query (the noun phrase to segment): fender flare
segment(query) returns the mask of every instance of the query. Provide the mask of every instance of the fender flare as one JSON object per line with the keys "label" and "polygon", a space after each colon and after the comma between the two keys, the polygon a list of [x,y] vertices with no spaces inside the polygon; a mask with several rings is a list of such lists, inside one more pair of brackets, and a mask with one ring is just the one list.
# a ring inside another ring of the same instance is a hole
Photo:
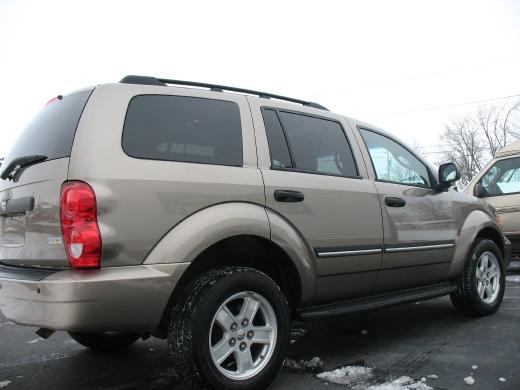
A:
{"label": "fender flare", "polygon": [[302,235],[284,218],[270,209],[265,209],[270,223],[271,231],[271,240],[285,251],[291,259],[299,275],[301,286],[301,304],[309,303],[314,298],[315,292],[315,281],[316,277],[314,255],[306,243]]}
{"label": "fender flare", "polygon": [[205,208],[194,213],[176,225],[158,242],[145,259],[144,264],[191,262],[201,253],[212,245],[226,238],[239,235],[251,235],[270,239],[269,221],[263,207],[255,204],[235,202],[231,203],[222,203]]}
{"label": "fender flare", "polygon": [[306,243],[296,229],[280,216],[260,205],[249,203],[230,202],[214,205],[198,211],[183,220],[166,233],[145,258],[143,264],[191,263],[205,250],[211,246],[227,238],[243,235],[257,236],[269,240],[281,248],[287,254],[298,273],[301,286],[301,304],[310,300],[314,297],[314,261]]}
{"label": "fender flare", "polygon": [[456,247],[449,273],[450,277],[455,277],[463,271],[466,260],[470,250],[476,238],[483,229],[490,228],[496,230],[503,240],[503,236],[499,227],[490,215],[481,210],[474,210],[467,216],[461,229],[457,241],[458,245]]}

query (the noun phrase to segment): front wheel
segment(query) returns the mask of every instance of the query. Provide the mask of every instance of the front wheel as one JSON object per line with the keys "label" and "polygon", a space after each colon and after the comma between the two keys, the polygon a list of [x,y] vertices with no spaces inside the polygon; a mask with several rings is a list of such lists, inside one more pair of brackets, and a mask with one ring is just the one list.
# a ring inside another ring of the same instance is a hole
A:
{"label": "front wheel", "polygon": [[483,316],[495,313],[498,309],[502,301],[505,289],[505,277],[501,252],[497,246],[493,241],[488,239],[478,238],[473,245],[468,258],[464,269],[457,282],[457,291],[451,294],[451,300],[455,307],[464,314],[476,316]]}
{"label": "front wheel", "polygon": [[184,296],[174,308],[168,334],[169,346],[176,372],[182,379],[218,389],[233,389],[238,390],[266,388],[276,376],[283,362],[289,335],[289,318],[287,301],[280,289],[268,276],[254,269],[242,267],[228,267],[210,271],[197,279],[186,290]]}

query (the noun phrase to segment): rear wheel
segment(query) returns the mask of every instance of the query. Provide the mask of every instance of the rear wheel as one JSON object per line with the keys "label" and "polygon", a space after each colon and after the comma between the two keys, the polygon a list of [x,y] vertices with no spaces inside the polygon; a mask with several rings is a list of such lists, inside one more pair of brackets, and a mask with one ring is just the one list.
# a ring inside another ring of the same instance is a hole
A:
{"label": "rear wheel", "polygon": [[241,267],[227,267],[222,269],[209,271],[193,282],[172,312],[172,317],[168,335],[169,346],[173,360],[174,367],[179,376],[185,380],[218,389],[262,389],[268,386],[276,376],[283,362],[289,334],[289,318],[287,301],[278,286],[266,275],[254,269]]}
{"label": "rear wheel", "polygon": [[503,267],[502,255],[496,244],[492,240],[479,238],[475,242],[471,250],[464,269],[457,282],[458,286],[457,291],[451,294],[451,298],[452,302],[457,309],[463,313],[468,315],[481,316],[492,314],[497,311],[502,301],[505,289],[505,277]]}
{"label": "rear wheel", "polygon": [[139,339],[140,335],[133,333],[89,333],[69,332],[69,334],[76,342],[93,350],[100,351],[112,351],[124,349],[132,344]]}

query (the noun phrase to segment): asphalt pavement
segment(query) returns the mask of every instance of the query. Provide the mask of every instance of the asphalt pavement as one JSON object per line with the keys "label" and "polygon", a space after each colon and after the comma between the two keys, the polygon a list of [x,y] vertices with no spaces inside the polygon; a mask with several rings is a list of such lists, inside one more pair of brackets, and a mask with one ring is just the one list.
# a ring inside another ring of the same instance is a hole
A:
{"label": "asphalt pavement", "polygon": [[[287,359],[308,361],[315,357],[320,357],[316,368],[305,368],[305,364],[296,364],[297,368],[284,368],[270,389],[363,389],[369,386],[405,376],[411,377],[418,382],[423,378],[425,384],[435,389],[520,389],[520,371],[518,367],[520,352],[520,266],[508,275],[505,297],[501,309],[494,315],[482,318],[468,318],[456,313],[447,297],[370,312],[307,323],[295,323]],[[102,390],[159,389],[187,390],[192,388],[179,382],[170,365],[166,342],[155,339],[141,340],[124,352],[103,354],[92,352],[76,343],[64,332],[57,333],[47,340],[39,339],[34,329],[13,324],[0,315],[0,387],[8,390],[27,389],[98,389]],[[347,377],[341,386],[316,377],[319,372],[332,370],[345,366],[359,366],[371,368],[369,375]],[[472,376],[474,385],[467,385],[463,379]]]}

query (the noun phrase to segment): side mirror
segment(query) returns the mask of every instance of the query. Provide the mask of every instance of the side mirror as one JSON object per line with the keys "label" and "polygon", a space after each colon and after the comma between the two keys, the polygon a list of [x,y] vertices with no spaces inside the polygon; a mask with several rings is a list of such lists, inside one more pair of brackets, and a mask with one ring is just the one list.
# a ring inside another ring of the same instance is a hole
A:
{"label": "side mirror", "polygon": [[478,198],[481,198],[485,196],[485,191],[483,187],[481,182],[479,180],[479,182],[475,184],[473,191],[473,195]]}
{"label": "side mirror", "polygon": [[455,163],[450,162],[443,164],[439,167],[439,186],[442,188],[448,188],[454,185],[456,181],[458,181],[461,177],[459,169]]}

